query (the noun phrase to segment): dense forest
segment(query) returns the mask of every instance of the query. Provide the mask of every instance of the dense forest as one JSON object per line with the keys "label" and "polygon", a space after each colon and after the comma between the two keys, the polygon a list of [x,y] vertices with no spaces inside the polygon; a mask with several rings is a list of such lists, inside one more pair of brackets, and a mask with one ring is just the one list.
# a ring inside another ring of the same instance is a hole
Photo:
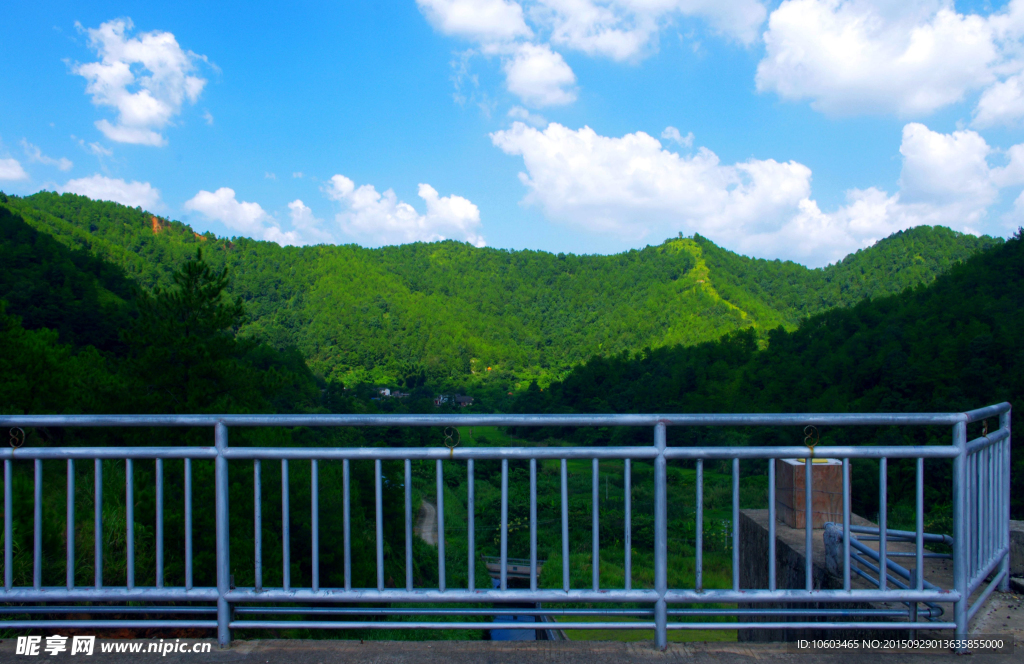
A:
{"label": "dense forest", "polygon": [[[75,260],[102,259],[144,291],[171,284],[171,273],[203,247],[205,259],[214,269],[229,268],[232,276],[226,292],[241,300],[246,315],[237,332],[280,349],[297,348],[317,377],[332,381],[410,387],[427,382],[435,386],[490,388],[501,395],[537,381],[543,387],[590,357],[711,341],[736,330],[755,329],[760,337],[780,325],[790,330],[809,315],[927,283],[954,264],[1002,240],[956,233],[944,228],[921,227],[894,235],[827,268],[811,270],[791,262],[756,260],[732,254],[699,236],[670,239],[659,245],[608,256],[476,248],[460,242],[419,243],[370,249],[354,246],[285,247],[244,238],[220,239],[140,210],[69,194],[40,193],[27,197],[3,197],[0,207],[77,253]],[[113,275],[96,275],[94,291],[107,302],[125,299],[123,283],[112,283]],[[16,309],[27,327],[58,327],[55,319]],[[29,290],[0,283],[0,298],[34,300]],[[63,331],[62,341],[76,342]]]}

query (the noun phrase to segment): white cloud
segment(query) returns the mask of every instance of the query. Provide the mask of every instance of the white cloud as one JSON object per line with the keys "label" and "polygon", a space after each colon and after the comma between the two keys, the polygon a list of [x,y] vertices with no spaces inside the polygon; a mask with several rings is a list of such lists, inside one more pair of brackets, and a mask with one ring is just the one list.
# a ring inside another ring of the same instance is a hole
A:
{"label": "white cloud", "polygon": [[195,75],[196,62],[206,58],[181,48],[173,34],[160,31],[147,32],[133,38],[125,35],[134,28],[130,19],[116,19],[102,24],[97,29],[85,29],[91,46],[100,57],[100,61],[74,65],[72,72],[88,80],[86,90],[95,105],[111,107],[117,111],[116,125],[103,118],[95,124],[111,141],[156,146],[166,145],[166,138],[159,132],[179,114],[184,102],[195,103],[207,81]]}
{"label": "white cloud", "polygon": [[297,171],[292,173],[292,178],[300,179],[304,177],[304,173],[300,171]]}
{"label": "white cloud", "polygon": [[43,154],[40,148],[28,142],[26,139],[22,139],[21,144],[30,162],[56,166],[59,170],[64,171],[70,170],[74,165],[69,159],[62,157],[59,159],[54,159]]}
{"label": "white cloud", "polygon": [[907,116],[926,114],[964,99],[971,92],[985,89],[975,113],[975,124],[982,126],[1010,121],[1024,114],[1018,74],[1023,67],[1020,38],[1024,32],[1024,1],[1012,0],[1006,10],[986,16],[957,13],[951,0],[908,0],[902,3],[877,0],[785,0],[771,15],[764,37],[766,52],[756,71],[759,91],[772,91],[789,100],[809,99],[815,109],[831,114],[890,113]]}
{"label": "white cloud", "polygon": [[538,107],[568,104],[576,100],[576,94],[572,87],[576,81],[575,75],[560,54],[551,50],[549,46],[526,43],[517,46],[512,57],[505,60],[503,67],[506,74],[506,84],[510,92],[517,95],[529,106]]}
{"label": "white cloud", "polygon": [[697,232],[742,253],[771,258],[788,258],[816,265],[826,264],[901,229],[923,224],[943,224],[966,232],[978,232],[1001,186],[1024,183],[1024,143],[1010,150],[1008,166],[992,169],[986,161],[993,150],[972,130],[941,134],[913,122],[904,128],[902,148],[903,164],[899,191],[892,195],[875,188],[848,191],[846,204],[831,212],[822,212],[811,196],[811,170],[800,163],[753,159],[735,164],[722,164],[716,154],[702,146],[689,156],[668,151],[658,140],[642,132],[607,138],[587,127],[574,131],[553,122],[543,132],[517,122],[512,128],[491,134],[494,144],[508,154],[522,156],[526,170],[519,177],[528,190],[526,202],[540,207],[549,219],[591,232],[616,236],[631,242],[656,242],[681,231],[688,234]]}
{"label": "white cloud", "polygon": [[661,134],[661,138],[672,141],[683,147],[688,148],[692,147],[694,135],[691,131],[686,136],[682,136],[678,129],[672,126],[668,126]]}
{"label": "white cloud", "polygon": [[85,196],[95,200],[108,200],[131,207],[140,207],[146,210],[158,210],[163,207],[159,190],[153,187],[150,183],[111,178],[97,174],[88,177],[71,180],[61,187],[57,187],[57,191],[61,193],[73,193]]}
{"label": "white cloud", "polygon": [[265,171],[265,173],[264,178],[267,179],[276,180],[277,178],[276,174],[268,171]]}
{"label": "white cloud", "polygon": [[239,202],[233,189],[224,186],[213,192],[202,190],[184,204],[185,210],[197,212],[211,220],[218,221],[230,228],[250,236],[259,236],[264,229],[264,223],[272,220],[258,203],[250,202]]}
{"label": "white cloud", "polygon": [[337,220],[344,232],[361,241],[373,244],[396,244],[420,241],[431,242],[450,238],[465,241],[477,246],[485,246],[485,239],[479,234],[480,220],[479,208],[467,199],[456,195],[441,197],[435,189],[427,184],[419,184],[418,195],[426,202],[426,214],[420,214],[409,204],[399,200],[392,189],[379,194],[373,185],[368,184],[356,187],[352,180],[340,174],[332,177],[323,192],[331,199],[342,203],[346,209],[337,215]]}
{"label": "white cloud", "polygon": [[14,181],[28,179],[28,175],[19,162],[13,158],[0,158],[0,181]]}
{"label": "white cloud", "polygon": [[214,124],[214,119],[212,115],[208,110],[204,110],[202,117],[207,124],[211,126]]}
{"label": "white cloud", "polygon": [[481,43],[503,42],[522,37],[529,38],[533,33],[524,21],[522,7],[517,3],[504,0],[416,0],[419,8],[434,28],[445,34],[462,37]]}
{"label": "white cloud", "polygon": [[268,228],[263,238],[283,245],[303,245],[323,243],[336,243],[335,238],[332,233],[323,228],[323,221],[315,216],[312,210],[298,198],[288,204],[290,221],[293,229],[286,232],[277,227]]}
{"label": "white cloud", "polygon": [[713,29],[745,44],[751,44],[757,39],[759,28],[765,20],[766,10],[759,0],[666,0],[650,2],[635,2],[627,0],[541,0],[531,9],[530,16],[550,31],[552,43],[575,49],[591,55],[600,55],[620,61],[637,59],[656,49],[659,31],[677,15],[704,18]]}
{"label": "white cloud", "polygon": [[513,106],[506,115],[514,120],[520,120],[535,127],[545,127],[548,123],[546,118],[540,114],[534,113],[523,107],[519,106]]}

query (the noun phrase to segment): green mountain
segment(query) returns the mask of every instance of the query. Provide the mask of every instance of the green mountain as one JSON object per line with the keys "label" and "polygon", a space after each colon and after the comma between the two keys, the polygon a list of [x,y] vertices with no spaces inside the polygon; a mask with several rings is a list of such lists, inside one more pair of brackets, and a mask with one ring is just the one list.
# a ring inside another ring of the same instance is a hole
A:
{"label": "green mountain", "polygon": [[670,239],[659,245],[608,256],[482,249],[451,241],[367,249],[354,245],[293,248],[242,238],[224,239],[198,234],[185,224],[167,221],[141,210],[73,195],[42,192],[33,196],[0,198],[0,207],[82,255],[103,258],[147,289],[169,284],[170,274],[202,247],[205,259],[215,268],[227,267],[231,276],[230,294],[242,299],[247,316],[240,335],[262,338],[278,348],[297,347],[317,375],[346,383],[369,382],[410,386],[422,383],[485,384],[504,390],[557,379],[590,357],[710,341],[739,330],[793,329],[806,316],[929,282],[953,265],[1002,240],[960,234],[941,227],[922,227],[896,234],[825,269],[809,269],[794,263],[751,259],[730,252],[699,236]]}

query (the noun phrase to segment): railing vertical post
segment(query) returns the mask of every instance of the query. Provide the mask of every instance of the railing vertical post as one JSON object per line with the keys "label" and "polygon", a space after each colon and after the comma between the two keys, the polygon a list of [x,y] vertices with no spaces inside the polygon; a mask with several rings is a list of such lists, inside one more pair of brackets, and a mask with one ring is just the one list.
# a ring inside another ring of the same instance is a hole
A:
{"label": "railing vertical post", "polygon": [[282,586],[284,590],[289,590],[291,586],[290,581],[291,564],[290,555],[290,475],[288,459],[281,459],[281,490],[282,512]]}
{"label": "railing vertical post", "polygon": [[632,578],[631,521],[631,459],[626,458],[624,462],[624,545],[625,549],[624,554],[624,585],[626,590],[632,590]]}
{"label": "railing vertical post", "polygon": [[732,465],[732,491],[733,495],[732,512],[732,524],[733,528],[732,537],[732,580],[733,590],[738,591],[740,587],[740,504],[739,497],[740,475],[740,462],[739,458],[734,458]]}
{"label": "railing vertical post", "polygon": [[809,449],[805,461],[805,585],[805,589],[809,591],[813,590],[813,490],[813,461],[812,456],[813,450]]}
{"label": "railing vertical post", "polygon": [[312,549],[311,554],[311,587],[314,592],[319,591],[319,493],[318,460],[314,459],[311,462],[311,545]]}
{"label": "railing vertical post", "polygon": [[595,457],[592,461],[592,587],[594,591],[599,590],[600,581],[599,516],[599,460]]}
{"label": "railing vertical post", "polygon": [[190,590],[193,586],[193,564],[192,547],[193,541],[192,537],[193,533],[192,528],[192,474],[191,459],[187,457],[184,461],[184,466],[185,520],[185,588]]}
{"label": "railing vertical post", "polygon": [[254,464],[254,587],[257,592],[261,591],[263,586],[262,571],[262,501],[261,474],[261,460],[255,459]]}
{"label": "railing vertical post", "polygon": [[440,592],[446,591],[446,567],[445,544],[444,497],[443,462],[439,458],[436,462],[437,521],[437,525],[438,577],[439,583],[438,588]]}
{"label": "railing vertical post", "polygon": [[228,428],[220,421],[215,426],[215,445],[216,449],[215,470],[216,559],[217,563],[216,576],[218,595],[217,607],[218,641],[221,648],[229,648],[231,639],[229,625],[231,618],[231,607],[226,597],[230,589],[229,508],[229,488],[228,461],[224,454],[228,446]]}
{"label": "railing vertical post", "polygon": [[569,551],[568,516],[568,488],[567,459],[560,459],[561,501],[561,519],[562,541],[562,566],[563,590],[567,593],[570,589],[570,570]]}
{"label": "railing vertical post", "polygon": [[851,513],[851,471],[849,458],[844,458],[842,470],[843,474],[843,571],[843,589],[847,591],[851,591],[851,583],[850,550],[851,546],[850,537]]}
{"label": "railing vertical post", "polygon": [[470,458],[467,462],[467,503],[468,513],[467,520],[468,540],[467,544],[468,562],[468,589],[471,591],[475,590],[475,495],[474,472],[474,460]]}
{"label": "railing vertical post", "polygon": [[969,606],[968,587],[968,557],[969,553],[967,513],[966,505],[967,495],[967,449],[966,422],[959,422],[953,426],[953,444],[960,451],[953,461],[953,520],[954,542],[953,552],[954,586],[959,595],[959,599],[954,605],[955,639],[966,639],[968,632],[967,615]]}
{"label": "railing vertical post", "polygon": [[658,453],[655,461],[654,484],[655,503],[654,508],[655,533],[654,570],[655,591],[659,595],[655,607],[655,646],[663,651],[667,646],[667,604],[665,598],[667,590],[667,461],[665,456],[666,444],[666,425],[659,422],[654,429],[654,443]]}
{"label": "railing vertical post", "polygon": [[[1011,410],[1000,415],[1000,429],[1006,430],[1008,435],[999,445],[997,453],[997,467],[999,476],[997,484],[997,500],[999,506],[997,520],[998,528],[997,549],[1002,549],[1008,546],[1010,541],[1009,523],[1010,519],[1011,477],[1011,439],[1010,435],[1011,427]],[[1010,563],[1008,551],[1003,556],[998,573],[1002,575],[999,587],[1000,592],[1009,592]]]}
{"label": "railing vertical post", "polygon": [[703,459],[696,459],[695,493],[695,589],[698,593],[703,591],[703,523],[704,515],[703,496],[704,492]]}
{"label": "railing vertical post", "polygon": [[156,587],[163,587],[164,583],[164,492],[163,459],[158,458],[155,462],[156,480],[156,570],[155,581]]}
{"label": "railing vertical post", "polygon": [[75,474],[74,463],[73,459],[67,459],[67,486],[66,551],[67,555],[66,568],[66,586],[69,591],[75,587]]}
{"label": "railing vertical post", "polygon": [[775,458],[769,459],[768,474],[769,525],[768,570],[768,588],[773,591],[777,589],[776,550],[776,488],[775,484],[776,462]]}
{"label": "railing vertical post", "polygon": [[34,520],[33,573],[33,587],[37,590],[41,588],[42,560],[42,459],[36,459],[34,463]]}
{"label": "railing vertical post", "polygon": [[[103,550],[102,527],[102,459],[96,458],[94,462],[94,586],[100,589],[103,585]],[[11,539],[8,538],[8,545]]]}
{"label": "railing vertical post", "polygon": [[880,570],[878,583],[878,587],[882,590],[886,589],[888,568],[887,563],[887,464],[887,458],[881,458],[879,465],[879,514],[878,518],[879,526],[879,566]]}
{"label": "railing vertical post", "polygon": [[382,488],[382,463],[381,459],[375,459],[375,491],[376,557],[377,591],[383,591],[384,587],[384,558],[383,535],[383,511]]}
{"label": "railing vertical post", "polygon": [[500,562],[499,585],[502,591],[507,590],[507,553],[508,531],[508,459],[502,459],[501,466],[500,527]]}
{"label": "railing vertical post", "polygon": [[537,463],[536,459],[530,459],[530,573],[530,591],[537,591],[537,490],[536,477]]}
{"label": "railing vertical post", "polygon": [[351,537],[350,514],[350,461],[346,457],[343,461],[343,554],[344,576],[344,590],[351,590]]}
{"label": "railing vertical post", "polygon": [[135,586],[135,561],[134,538],[134,483],[133,460],[129,458],[125,460],[126,484],[126,554],[127,559],[126,576],[126,586],[130,589]]}
{"label": "railing vertical post", "polygon": [[412,492],[411,459],[404,459],[404,487],[405,509],[405,537],[406,579],[406,590],[410,592],[413,588],[413,541]]}
{"label": "railing vertical post", "polygon": [[11,460],[5,458],[4,463],[4,584],[5,590],[10,590],[13,583],[13,547],[12,543],[13,531],[13,517],[12,512],[13,506]]}

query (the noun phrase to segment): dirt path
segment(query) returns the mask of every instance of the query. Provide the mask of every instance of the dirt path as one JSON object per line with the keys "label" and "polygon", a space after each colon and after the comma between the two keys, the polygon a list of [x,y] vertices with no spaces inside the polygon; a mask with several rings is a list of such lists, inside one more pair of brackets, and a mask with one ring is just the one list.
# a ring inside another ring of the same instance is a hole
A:
{"label": "dirt path", "polygon": [[429,545],[437,546],[437,514],[435,505],[423,500],[421,503],[414,527],[414,533]]}

